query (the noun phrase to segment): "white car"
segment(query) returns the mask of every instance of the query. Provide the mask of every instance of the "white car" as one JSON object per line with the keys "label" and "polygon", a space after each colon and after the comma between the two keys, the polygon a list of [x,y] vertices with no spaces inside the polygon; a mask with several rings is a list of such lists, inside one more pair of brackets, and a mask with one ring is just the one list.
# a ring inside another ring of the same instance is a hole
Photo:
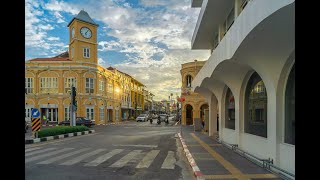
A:
{"label": "white car", "polygon": [[143,122],[147,121],[148,115],[146,114],[140,114],[136,119],[137,123],[139,121],[145,121]]}
{"label": "white car", "polygon": [[166,114],[160,114],[159,117],[160,115],[160,120],[163,121],[167,120],[168,115]]}

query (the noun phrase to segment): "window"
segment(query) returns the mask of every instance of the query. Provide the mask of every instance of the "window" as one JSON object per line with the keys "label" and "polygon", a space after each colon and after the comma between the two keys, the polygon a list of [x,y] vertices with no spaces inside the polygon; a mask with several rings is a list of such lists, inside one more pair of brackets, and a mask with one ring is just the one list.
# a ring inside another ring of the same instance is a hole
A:
{"label": "window", "polygon": [[226,94],[226,101],[225,106],[226,104],[225,113],[225,128],[232,129],[234,130],[235,128],[235,100],[233,94],[230,89],[229,87]]}
{"label": "window", "polygon": [[27,77],[29,78],[25,78],[25,92],[26,94],[31,93],[33,93],[33,78]]}
{"label": "window", "polygon": [[216,33],[215,37],[214,35],[213,45],[213,49],[214,49],[218,46],[219,42],[218,33]]}
{"label": "window", "polygon": [[249,0],[240,0],[241,8],[241,12],[243,10],[248,3]]}
{"label": "window", "polygon": [[99,111],[99,119],[100,121],[104,121],[104,108],[100,108]]}
{"label": "window", "polygon": [[119,110],[116,110],[116,121],[120,120],[119,119]]}
{"label": "window", "polygon": [[72,58],[74,58],[74,47],[72,47],[71,52]]}
{"label": "window", "polygon": [[94,79],[92,78],[86,78],[86,93],[94,93]]}
{"label": "window", "polygon": [[76,82],[76,78],[74,77],[67,77],[69,78],[65,78],[65,93],[69,93],[67,92],[70,91],[72,86],[75,87],[77,87]]}
{"label": "window", "polygon": [[295,145],[295,66],[294,64],[291,71],[287,82],[285,94],[285,143],[287,143]]}
{"label": "window", "polygon": [[103,81],[99,81],[99,90],[100,92],[104,92],[104,88],[105,90],[104,86],[105,82]]}
{"label": "window", "polygon": [[192,76],[191,75],[187,75],[186,78],[186,87],[192,87],[191,84],[192,80]]}
{"label": "window", "polygon": [[40,93],[58,93],[58,87],[57,78],[55,77],[43,77],[41,78],[40,79]]}
{"label": "window", "polygon": [[256,72],[251,75],[251,76],[248,83],[246,88],[245,99],[245,124],[244,129],[245,127],[245,132],[248,133],[259,136],[266,137],[267,137],[267,94],[265,86],[260,76]]}
{"label": "window", "polygon": [[92,107],[87,107],[86,110],[86,115],[87,119],[92,120],[94,119],[94,108]]}
{"label": "window", "polygon": [[90,49],[88,48],[83,48],[83,57],[88,58],[90,58]]}
{"label": "window", "polygon": [[226,20],[226,24],[225,22],[226,28],[225,26],[226,32],[227,32],[233,23],[234,21],[235,15],[234,8],[232,8],[232,9],[228,15],[227,19]]}
{"label": "window", "polygon": [[113,91],[113,85],[110,83],[108,83],[108,90],[107,88],[108,92],[112,93]]}
{"label": "window", "polygon": [[70,121],[70,109],[67,105],[65,108],[65,112],[64,110],[65,114],[64,115],[64,119]]}

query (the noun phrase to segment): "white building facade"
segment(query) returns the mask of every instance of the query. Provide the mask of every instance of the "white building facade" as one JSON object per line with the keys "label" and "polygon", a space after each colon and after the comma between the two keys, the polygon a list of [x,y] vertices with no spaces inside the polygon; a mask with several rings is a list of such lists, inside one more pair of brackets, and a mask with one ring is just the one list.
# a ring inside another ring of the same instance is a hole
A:
{"label": "white building facade", "polygon": [[241,149],[262,159],[271,159],[274,165],[295,175],[295,0],[192,0],[192,6],[201,8],[191,43],[192,49],[210,49],[212,53],[206,63],[192,81],[192,90],[204,96],[209,104],[209,136],[218,135],[219,139],[230,144],[236,144]]}

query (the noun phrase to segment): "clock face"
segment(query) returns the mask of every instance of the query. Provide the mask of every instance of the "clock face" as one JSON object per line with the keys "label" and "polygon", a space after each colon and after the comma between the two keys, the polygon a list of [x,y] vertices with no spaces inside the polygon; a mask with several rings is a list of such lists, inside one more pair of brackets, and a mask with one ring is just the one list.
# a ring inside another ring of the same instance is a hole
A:
{"label": "clock face", "polygon": [[76,29],[72,28],[72,38],[74,38],[75,34],[75,30]]}
{"label": "clock face", "polygon": [[90,29],[86,27],[82,27],[80,30],[82,36],[89,39],[90,37],[91,39],[92,33]]}

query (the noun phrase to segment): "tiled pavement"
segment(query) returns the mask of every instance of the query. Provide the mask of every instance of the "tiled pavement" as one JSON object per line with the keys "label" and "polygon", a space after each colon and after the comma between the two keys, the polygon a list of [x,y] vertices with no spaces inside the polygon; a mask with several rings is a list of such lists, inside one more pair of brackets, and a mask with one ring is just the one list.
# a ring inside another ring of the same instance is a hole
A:
{"label": "tiled pavement", "polygon": [[182,126],[181,131],[181,136],[187,149],[188,149],[195,163],[201,172],[200,175],[195,175],[200,179],[213,179],[217,180],[219,179],[230,180],[237,179],[242,180],[246,179],[262,180],[266,179],[278,180],[282,179],[273,174],[259,166],[246,159],[238,154],[227,148],[223,146],[215,140],[207,135],[201,132],[194,132],[193,127],[191,126]]}

